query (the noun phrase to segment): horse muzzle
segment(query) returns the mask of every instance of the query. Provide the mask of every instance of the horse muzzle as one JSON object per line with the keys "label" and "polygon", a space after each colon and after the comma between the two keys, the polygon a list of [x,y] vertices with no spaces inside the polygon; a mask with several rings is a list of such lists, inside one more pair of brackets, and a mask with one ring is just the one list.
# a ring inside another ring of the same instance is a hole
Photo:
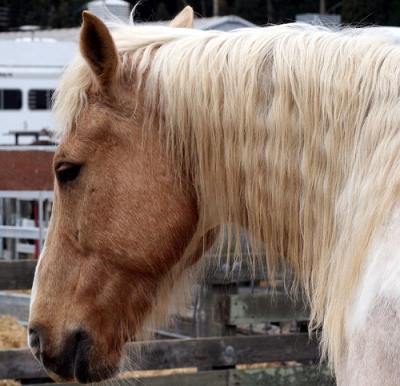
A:
{"label": "horse muzzle", "polygon": [[83,329],[78,329],[65,335],[60,349],[56,352],[46,347],[47,338],[45,328],[41,326],[29,326],[28,334],[28,338],[30,349],[33,355],[41,362],[51,378],[57,382],[69,382],[76,381],[80,383],[88,383],[99,382],[114,377],[119,371],[119,365],[111,364],[104,365],[104,361],[101,361],[102,365],[98,366],[95,362],[95,356],[92,355],[93,341],[88,333]]}

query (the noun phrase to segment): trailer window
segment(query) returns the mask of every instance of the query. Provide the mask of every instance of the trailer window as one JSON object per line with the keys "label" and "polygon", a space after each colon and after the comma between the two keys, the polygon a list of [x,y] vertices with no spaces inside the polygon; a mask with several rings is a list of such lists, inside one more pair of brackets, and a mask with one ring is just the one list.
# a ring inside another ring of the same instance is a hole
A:
{"label": "trailer window", "polygon": [[21,109],[22,105],[22,91],[17,89],[0,89],[0,110],[17,110]]}
{"label": "trailer window", "polygon": [[52,96],[54,92],[54,90],[48,89],[44,90],[32,89],[33,90],[29,90],[28,98],[29,102],[29,108],[32,110],[44,110],[51,109],[52,105]]}

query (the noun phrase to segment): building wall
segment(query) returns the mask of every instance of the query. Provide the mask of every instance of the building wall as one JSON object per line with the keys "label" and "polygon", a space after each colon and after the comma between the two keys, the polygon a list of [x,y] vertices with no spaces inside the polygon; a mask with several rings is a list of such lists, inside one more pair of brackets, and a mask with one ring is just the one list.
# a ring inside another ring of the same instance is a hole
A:
{"label": "building wall", "polygon": [[34,149],[20,150],[10,148],[6,149],[0,149],[0,163],[1,167],[0,178],[0,190],[53,190],[54,178],[52,169],[52,165],[54,153],[54,148],[45,149],[41,148]]}

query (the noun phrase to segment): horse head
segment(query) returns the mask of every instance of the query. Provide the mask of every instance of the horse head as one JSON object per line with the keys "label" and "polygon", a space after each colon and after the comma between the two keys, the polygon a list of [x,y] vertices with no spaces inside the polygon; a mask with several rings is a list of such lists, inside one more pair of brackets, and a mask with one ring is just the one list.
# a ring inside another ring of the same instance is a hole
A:
{"label": "horse head", "polygon": [[[124,344],[128,342],[141,330],[164,286],[171,286],[173,272],[193,237],[198,219],[196,196],[189,176],[178,172],[167,155],[156,127],[142,127],[141,101],[136,101],[134,110],[132,100],[137,97],[133,93],[111,34],[103,22],[91,13],[85,11],[80,40],[80,50],[91,79],[87,95],[87,106],[76,118],[68,134],[64,136],[55,154],[54,161],[55,184],[53,212],[44,248],[37,269],[33,288],[29,326],[29,343],[32,351],[55,380],[62,381],[96,382],[114,376],[119,370]],[[173,20],[171,26],[191,28],[193,23],[193,11],[189,6]],[[201,253],[193,252],[190,265],[197,261]]]}

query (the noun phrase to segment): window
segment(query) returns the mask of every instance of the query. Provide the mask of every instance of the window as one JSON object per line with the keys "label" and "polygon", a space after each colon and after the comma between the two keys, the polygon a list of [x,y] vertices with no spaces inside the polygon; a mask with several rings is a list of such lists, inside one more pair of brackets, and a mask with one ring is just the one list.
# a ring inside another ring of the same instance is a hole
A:
{"label": "window", "polygon": [[54,92],[55,91],[50,89],[44,90],[39,90],[35,89],[37,90],[29,90],[28,98],[29,102],[29,108],[32,110],[44,110],[51,109],[52,105],[52,96]]}
{"label": "window", "polygon": [[0,89],[0,110],[17,110],[21,109],[22,105],[22,94],[21,90],[15,89]]}

